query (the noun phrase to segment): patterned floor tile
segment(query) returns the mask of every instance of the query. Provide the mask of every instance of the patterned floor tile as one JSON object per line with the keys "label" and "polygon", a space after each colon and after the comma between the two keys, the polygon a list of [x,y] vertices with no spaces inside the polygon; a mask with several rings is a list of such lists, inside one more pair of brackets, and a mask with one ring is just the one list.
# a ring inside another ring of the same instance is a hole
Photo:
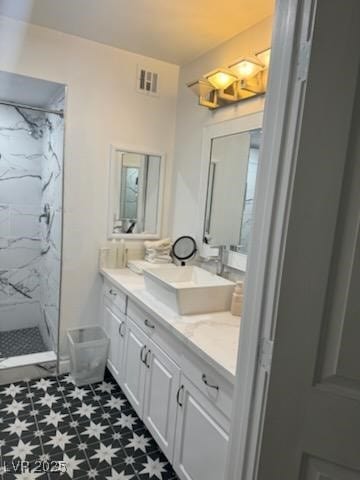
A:
{"label": "patterned floor tile", "polygon": [[104,382],[77,388],[70,375],[64,375],[14,383],[0,387],[0,480],[54,480],[59,479],[94,480],[172,480],[177,478],[172,468],[114,380],[107,371]]}
{"label": "patterned floor tile", "polygon": [[28,384],[30,391],[35,392],[46,392],[50,390],[55,390],[58,386],[57,378],[55,376],[53,377],[49,377],[32,380],[28,382]]}
{"label": "patterned floor tile", "polygon": [[86,457],[84,453],[78,450],[69,450],[69,451],[61,453],[50,458],[50,465],[52,469],[50,473],[51,480],[60,478],[64,480],[77,479],[86,476],[89,469],[89,465]]}
{"label": "patterned floor tile", "polygon": [[26,417],[11,418],[7,418],[0,422],[0,439],[7,443],[15,441],[20,437],[24,439],[28,437],[33,437],[35,432],[37,429],[37,425],[34,417],[24,416]]}
{"label": "patterned floor tile", "polygon": [[72,402],[67,402],[67,406],[70,412],[72,419],[82,423],[100,416],[103,413],[100,406],[97,402],[82,402],[78,400]]}
{"label": "patterned floor tile", "polygon": [[25,397],[22,397],[18,399],[14,398],[12,401],[2,405],[0,405],[0,417],[5,420],[6,418],[10,418],[14,419],[20,416],[28,415],[33,408],[31,401]]}
{"label": "patterned floor tile", "polygon": [[22,473],[5,473],[3,476],[3,480],[49,480],[48,474],[46,473],[38,473],[35,467],[35,471],[26,472],[28,471],[26,471]]}
{"label": "patterned floor tile", "polygon": [[48,454],[51,456],[55,454],[61,453],[68,450],[73,450],[77,447],[79,443],[79,439],[77,433],[75,429],[70,427],[60,428],[52,430],[45,431],[43,436],[41,436],[41,442],[43,449],[44,453]]}
{"label": "patterned floor tile", "polygon": [[99,472],[96,478],[106,480],[136,480],[137,478],[133,469],[131,465],[119,464],[108,468]]}
{"label": "patterned floor tile", "polygon": [[107,439],[100,442],[95,443],[90,445],[86,451],[86,454],[89,462],[92,469],[99,471],[123,462],[125,457],[125,453],[122,448],[120,442],[112,439]]}
{"label": "patterned floor tile", "polygon": [[2,447],[1,451],[3,463],[7,463],[13,461],[33,461],[43,454],[39,438],[33,437],[34,438],[29,438],[18,438],[14,440],[8,442]]}
{"label": "patterned floor tile", "polygon": [[163,454],[159,451],[157,451],[137,458],[133,466],[137,475],[140,480],[149,480],[154,479],[169,480],[177,478],[175,473],[171,466]]}
{"label": "patterned floor tile", "polygon": [[0,386],[0,404],[4,404],[11,403],[12,399],[17,399],[28,396],[28,390],[26,382],[20,382],[15,384],[5,385]]}
{"label": "patterned floor tile", "polygon": [[109,422],[115,432],[122,434],[120,435],[125,435],[133,431],[136,431],[140,429],[144,428],[144,425],[133,409],[124,412],[117,415],[113,415],[109,418]]}
{"label": "patterned floor tile", "polygon": [[64,401],[63,397],[60,392],[54,391],[47,391],[35,396],[32,399],[33,404],[35,409],[40,410],[51,408],[60,408]]}
{"label": "patterned floor tile", "polygon": [[158,450],[159,448],[157,444],[147,430],[148,429],[143,428],[143,429],[136,431],[131,432],[125,435],[123,435],[120,441],[127,455],[135,458]]}
{"label": "patterned floor tile", "polygon": [[41,410],[37,411],[35,416],[39,429],[46,431],[47,430],[51,430],[55,428],[61,428],[71,424],[72,420],[70,413],[67,408],[52,407],[54,408],[45,408]]}
{"label": "patterned floor tile", "polygon": [[101,442],[104,440],[113,438],[114,433],[110,425],[107,421],[104,421],[101,417],[97,417],[97,418],[81,423],[76,429],[80,438],[80,441],[87,443],[89,446],[93,443]]}

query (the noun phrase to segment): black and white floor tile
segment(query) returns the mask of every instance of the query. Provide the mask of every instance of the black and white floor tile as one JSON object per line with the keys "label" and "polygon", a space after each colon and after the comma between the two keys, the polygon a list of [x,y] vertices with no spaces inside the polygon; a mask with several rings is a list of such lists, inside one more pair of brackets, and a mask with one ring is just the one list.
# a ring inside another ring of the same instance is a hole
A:
{"label": "black and white floor tile", "polygon": [[177,480],[176,474],[112,377],[108,372],[104,381],[98,384],[76,387],[70,375],[41,378],[37,380],[19,382],[0,386],[0,480],[51,480],[55,479],[134,480]]}

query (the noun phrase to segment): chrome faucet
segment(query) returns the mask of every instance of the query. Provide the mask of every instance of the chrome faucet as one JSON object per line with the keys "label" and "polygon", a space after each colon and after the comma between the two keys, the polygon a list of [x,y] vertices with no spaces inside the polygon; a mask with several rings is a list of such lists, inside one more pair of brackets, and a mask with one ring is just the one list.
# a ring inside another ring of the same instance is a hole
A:
{"label": "chrome faucet", "polygon": [[227,246],[223,245],[210,245],[208,246],[212,249],[217,249],[218,251],[218,255],[216,256],[203,257],[201,258],[207,262],[215,261],[217,264],[216,274],[221,276],[224,273],[227,259],[228,255],[228,251]]}
{"label": "chrome faucet", "polygon": [[227,246],[223,245],[219,245],[217,246],[211,246],[211,248],[216,248],[218,251],[218,256],[213,259],[217,262],[217,274],[221,276],[224,273],[226,262],[228,258],[228,251]]}

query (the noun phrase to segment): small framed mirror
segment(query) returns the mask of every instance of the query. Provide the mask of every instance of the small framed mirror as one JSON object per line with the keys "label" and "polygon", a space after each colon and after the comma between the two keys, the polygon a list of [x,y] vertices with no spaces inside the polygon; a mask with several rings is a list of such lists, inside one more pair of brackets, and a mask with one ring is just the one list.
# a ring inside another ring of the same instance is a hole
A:
{"label": "small framed mirror", "polygon": [[162,199],[165,163],[164,155],[136,148],[126,148],[113,146],[111,150],[109,182],[109,203],[108,238],[124,238],[153,239],[160,238],[161,228]]}
{"label": "small framed mirror", "polygon": [[231,258],[237,257],[237,264],[241,270],[246,270],[246,259],[249,249],[250,236],[253,219],[253,209],[261,139],[262,112],[207,126],[204,131],[202,169],[202,201],[203,205],[201,239],[205,249],[212,247],[225,246],[231,249]]}

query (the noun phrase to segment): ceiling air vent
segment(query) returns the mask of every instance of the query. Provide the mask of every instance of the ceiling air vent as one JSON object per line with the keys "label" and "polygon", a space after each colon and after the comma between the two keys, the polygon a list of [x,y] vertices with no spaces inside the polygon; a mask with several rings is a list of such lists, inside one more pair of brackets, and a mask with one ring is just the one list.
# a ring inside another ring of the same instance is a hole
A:
{"label": "ceiling air vent", "polygon": [[141,93],[154,96],[158,96],[159,80],[158,73],[152,72],[145,69],[141,67],[138,67],[137,82],[137,91]]}

